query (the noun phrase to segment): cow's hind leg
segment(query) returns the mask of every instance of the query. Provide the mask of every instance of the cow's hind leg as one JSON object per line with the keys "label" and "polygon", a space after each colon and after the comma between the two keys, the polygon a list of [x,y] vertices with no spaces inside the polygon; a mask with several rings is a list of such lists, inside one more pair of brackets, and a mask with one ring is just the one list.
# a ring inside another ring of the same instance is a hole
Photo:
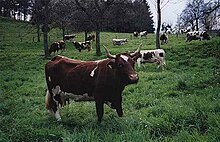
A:
{"label": "cow's hind leg", "polygon": [[48,113],[55,116],[55,117],[57,121],[61,121],[61,117],[59,111],[58,105],[58,101],[56,101],[53,95],[49,93],[49,92],[48,90],[45,98],[45,105]]}

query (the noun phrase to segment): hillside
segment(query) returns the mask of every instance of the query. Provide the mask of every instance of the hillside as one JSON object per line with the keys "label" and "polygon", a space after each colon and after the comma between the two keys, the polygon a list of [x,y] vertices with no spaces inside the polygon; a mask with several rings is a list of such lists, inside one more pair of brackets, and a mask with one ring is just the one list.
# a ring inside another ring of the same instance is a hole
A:
{"label": "hillside", "polygon": [[[97,119],[94,102],[76,103],[72,101],[70,105],[61,109],[61,116],[63,121],[59,123],[52,117],[46,113],[44,101],[46,93],[46,87],[44,71],[44,64],[49,61],[43,59],[43,44],[32,40],[36,30],[34,26],[27,23],[14,21],[0,17],[0,125],[0,141],[6,142],[35,141],[101,141],[105,142],[120,141],[179,141],[220,141],[220,68],[219,64],[220,58],[220,37],[214,37],[208,41],[194,41],[186,43],[183,35],[178,38],[170,35],[168,45],[161,45],[166,52],[166,61],[167,65],[164,71],[158,70],[155,64],[145,64],[141,68],[135,67],[140,78],[137,84],[127,86],[123,92],[123,106],[125,115],[121,118],[118,117],[115,111],[106,106],[102,123],[97,125]],[[155,49],[155,35],[150,34],[147,39],[141,38],[131,39],[131,34],[127,33],[117,33],[101,32],[101,44],[107,46],[112,54],[116,54],[121,52],[132,51],[136,50],[139,44],[143,43],[145,49]],[[105,58],[104,51],[102,56],[95,56],[95,50],[88,52],[84,50],[80,53],[74,48],[71,42],[67,42],[67,49],[61,55],[76,59],[87,60],[95,60]],[[116,37],[123,38],[128,38],[128,43],[121,46],[113,46],[111,40]],[[54,41],[60,40],[60,29],[55,29],[50,32],[51,39],[50,44]],[[83,33],[77,33],[78,37],[75,40],[81,41],[83,38]],[[18,38],[17,34],[24,35],[22,42]],[[95,42],[91,45],[95,48]]]}

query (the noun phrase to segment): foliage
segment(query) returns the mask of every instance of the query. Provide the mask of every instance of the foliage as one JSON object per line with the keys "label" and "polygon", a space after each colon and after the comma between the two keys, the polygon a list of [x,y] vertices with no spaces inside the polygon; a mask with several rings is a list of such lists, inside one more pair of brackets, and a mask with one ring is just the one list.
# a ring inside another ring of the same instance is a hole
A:
{"label": "foliage", "polygon": [[[215,37],[208,41],[194,41],[186,43],[183,36],[176,37],[171,35],[169,37],[169,43],[161,46],[166,52],[166,71],[157,70],[155,64],[145,64],[140,68],[135,67],[140,78],[138,84],[127,86],[123,92],[123,106],[125,113],[124,117],[118,118],[115,111],[106,106],[103,122],[97,125],[95,106],[93,102],[79,103],[71,102],[71,104],[62,108],[61,113],[63,120],[60,124],[52,117],[47,114],[44,105],[44,101],[46,88],[44,72],[44,64],[49,61],[43,59],[43,43],[32,42],[32,36],[34,32],[23,38],[22,43],[15,34],[16,32],[27,33],[30,31],[31,25],[25,25],[28,24],[9,20],[4,18],[0,18],[0,32],[6,37],[5,41],[0,34],[0,127],[0,141],[61,141],[138,141],[220,141],[220,93],[220,68],[219,64],[220,50],[220,37]],[[141,38],[131,39],[129,33],[117,33],[103,32],[101,38],[101,45],[106,45],[112,54],[129,51],[134,51],[140,43],[145,43],[143,49],[155,49],[155,35],[149,34],[147,39]],[[83,50],[80,54],[73,46],[71,42],[67,42],[67,48],[64,52],[59,54],[72,58],[86,60],[96,60],[105,58],[105,55],[99,56],[95,56],[95,51],[88,52]],[[128,43],[121,46],[113,46],[110,40],[116,36],[120,38],[128,38]],[[61,31],[57,29],[50,30],[51,39],[50,43],[61,39]],[[83,40],[83,33],[77,33],[77,40]]]}
{"label": "foliage", "polygon": [[[31,11],[32,1],[30,0],[1,0],[0,3],[0,16],[9,17],[16,19],[23,20],[25,21],[27,19],[27,15],[31,13]],[[23,19],[21,18],[22,16],[23,13]]]}
{"label": "foliage", "polygon": [[198,30],[202,27],[207,30],[212,30],[217,23],[218,19],[219,11],[220,4],[219,1],[215,0],[206,1],[200,0],[188,0],[186,7],[182,12],[180,16],[179,23],[182,27],[183,28],[189,26],[191,26],[192,30]]}

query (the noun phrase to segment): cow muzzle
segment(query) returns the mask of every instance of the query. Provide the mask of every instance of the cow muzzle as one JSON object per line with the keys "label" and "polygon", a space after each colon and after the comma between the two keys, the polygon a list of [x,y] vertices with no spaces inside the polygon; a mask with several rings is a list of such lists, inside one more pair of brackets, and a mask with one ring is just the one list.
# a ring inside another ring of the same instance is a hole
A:
{"label": "cow muzzle", "polygon": [[133,83],[137,83],[137,82],[139,78],[138,79],[138,74],[134,73],[136,74],[129,74],[129,76],[128,76],[131,82]]}

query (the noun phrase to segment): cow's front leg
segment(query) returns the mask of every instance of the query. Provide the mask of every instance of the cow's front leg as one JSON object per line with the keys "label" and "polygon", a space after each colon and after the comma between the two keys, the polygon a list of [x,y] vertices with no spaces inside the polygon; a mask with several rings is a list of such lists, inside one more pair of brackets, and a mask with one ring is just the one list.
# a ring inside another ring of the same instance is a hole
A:
{"label": "cow's front leg", "polygon": [[123,112],[121,104],[117,109],[116,107],[116,111],[119,117],[122,117],[123,116]]}
{"label": "cow's front leg", "polygon": [[96,101],[96,111],[98,118],[98,122],[101,122],[104,112],[104,105],[103,107],[104,103],[105,102],[102,102]]}
{"label": "cow's front leg", "polygon": [[120,94],[120,98],[119,96],[118,101],[116,107],[116,111],[119,117],[122,117],[123,115],[122,102],[122,96]]}

